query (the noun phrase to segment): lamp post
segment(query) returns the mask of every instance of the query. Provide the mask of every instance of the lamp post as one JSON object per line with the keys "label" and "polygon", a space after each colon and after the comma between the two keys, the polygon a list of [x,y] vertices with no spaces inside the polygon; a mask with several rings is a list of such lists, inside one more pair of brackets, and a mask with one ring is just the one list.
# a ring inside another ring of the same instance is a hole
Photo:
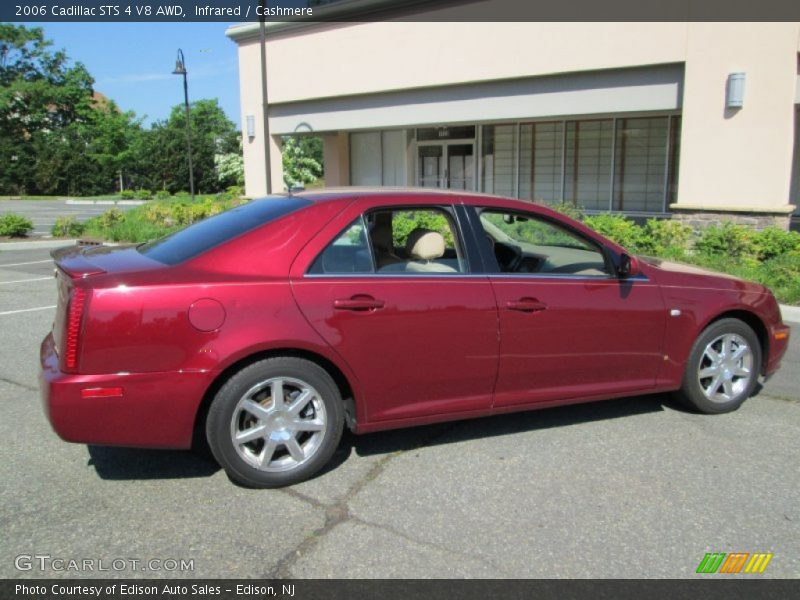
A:
{"label": "lamp post", "polygon": [[264,135],[264,157],[266,174],[266,194],[272,194],[271,167],[270,142],[270,133],[268,115],[267,67],[266,48],[266,16],[267,0],[261,0],[260,4],[262,9],[260,19],[260,46],[262,101],[263,135]]}
{"label": "lamp post", "polygon": [[187,70],[186,69],[184,55],[181,49],[178,48],[175,69],[173,75],[183,75],[184,99],[186,118],[186,128],[189,175],[190,191],[192,200],[195,201],[194,177],[193,173],[192,150],[190,115],[190,108],[188,94]]}

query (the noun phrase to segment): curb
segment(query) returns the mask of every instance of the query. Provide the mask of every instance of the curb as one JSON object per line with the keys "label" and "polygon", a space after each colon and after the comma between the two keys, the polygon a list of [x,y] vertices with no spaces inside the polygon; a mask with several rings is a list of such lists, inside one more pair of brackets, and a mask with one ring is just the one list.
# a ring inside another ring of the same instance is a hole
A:
{"label": "curb", "polygon": [[38,249],[55,248],[73,245],[78,241],[75,239],[61,239],[57,240],[26,241],[14,242],[0,242],[0,251],[5,250],[17,250]]}
{"label": "curb", "polygon": [[120,205],[137,206],[146,204],[147,200],[83,200],[67,199],[64,204],[71,205],[107,205],[111,206]]}
{"label": "curb", "polygon": [[780,305],[781,314],[784,322],[796,323],[800,323],[800,307],[794,306],[784,305]]}

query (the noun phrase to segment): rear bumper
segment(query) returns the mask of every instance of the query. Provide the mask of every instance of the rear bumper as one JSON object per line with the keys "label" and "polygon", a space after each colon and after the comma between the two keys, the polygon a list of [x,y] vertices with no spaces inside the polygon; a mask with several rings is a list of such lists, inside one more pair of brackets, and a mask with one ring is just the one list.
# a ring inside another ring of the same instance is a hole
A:
{"label": "rear bumper", "polygon": [[791,332],[790,327],[782,323],[768,327],[769,341],[768,347],[769,354],[764,371],[764,375],[769,376],[775,373],[780,367],[781,361],[788,347],[790,334]]}
{"label": "rear bumper", "polygon": [[[214,374],[210,372],[161,372],[157,373],[85,375],[67,374],[60,371],[52,333],[42,341],[40,352],[41,370],[39,380],[40,390],[45,412],[55,432],[65,441],[90,444],[158,448],[187,448],[191,446],[195,417],[203,395],[213,379]],[[84,398],[81,390],[105,387],[121,388],[121,396]]]}

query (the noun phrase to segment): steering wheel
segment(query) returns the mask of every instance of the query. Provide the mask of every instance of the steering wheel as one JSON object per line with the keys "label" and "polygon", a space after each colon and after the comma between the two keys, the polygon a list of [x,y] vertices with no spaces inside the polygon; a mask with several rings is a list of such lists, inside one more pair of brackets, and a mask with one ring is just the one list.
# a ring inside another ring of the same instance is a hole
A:
{"label": "steering wheel", "polygon": [[504,242],[495,242],[494,247],[496,257],[501,268],[505,272],[517,272],[522,264],[524,257],[522,248],[516,245]]}

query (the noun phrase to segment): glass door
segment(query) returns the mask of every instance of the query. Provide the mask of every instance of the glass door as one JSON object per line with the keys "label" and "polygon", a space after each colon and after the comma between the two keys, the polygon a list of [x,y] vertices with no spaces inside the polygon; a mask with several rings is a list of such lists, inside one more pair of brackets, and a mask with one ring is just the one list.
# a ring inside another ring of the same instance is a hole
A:
{"label": "glass door", "polygon": [[437,188],[446,187],[445,180],[444,145],[440,144],[434,145],[420,145],[418,148],[418,165],[417,186],[422,187]]}
{"label": "glass door", "polygon": [[419,144],[417,151],[417,183],[418,187],[443,188],[465,190],[475,190],[475,155],[473,142],[444,142],[429,144]]}
{"label": "glass door", "polygon": [[448,167],[446,175],[448,188],[460,190],[474,190],[474,143],[450,143],[446,145],[448,161]]}

